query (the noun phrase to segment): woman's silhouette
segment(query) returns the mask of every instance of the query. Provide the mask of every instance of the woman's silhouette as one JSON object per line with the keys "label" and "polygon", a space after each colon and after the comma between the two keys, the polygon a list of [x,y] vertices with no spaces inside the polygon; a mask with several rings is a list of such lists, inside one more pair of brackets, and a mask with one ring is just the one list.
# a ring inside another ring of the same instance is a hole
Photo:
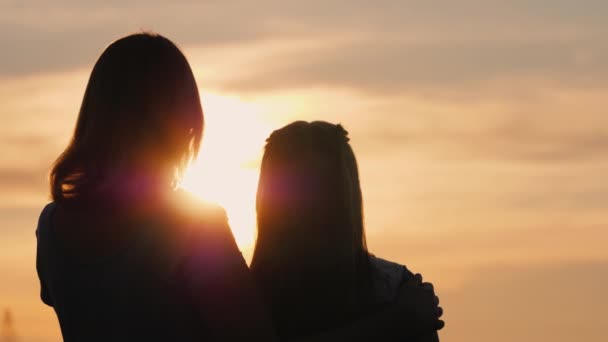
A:
{"label": "woman's silhouette", "polygon": [[196,83],[186,58],[172,42],[159,35],[142,33],[128,36],[113,43],[102,53],[91,73],[71,142],[54,164],[50,179],[53,202],[43,209],[37,229],[37,266],[43,301],[55,309],[65,341],[150,341],[231,340],[245,337],[271,341],[274,333],[251,286],[249,270],[237,247],[222,209],[194,207],[192,200],[174,189],[182,172],[197,153],[203,132],[203,115]]}
{"label": "woman's silhouette", "polygon": [[[403,285],[409,281],[420,279],[404,267],[375,257],[368,253],[363,224],[363,210],[357,163],[346,132],[341,126],[318,121],[310,123],[298,121],[274,132],[268,139],[262,163],[257,199],[258,233],[251,269],[270,307],[280,337],[289,338],[312,335],[336,326],[340,326],[395,302]],[[404,320],[402,333],[416,341],[438,341],[435,328],[423,329]],[[417,302],[415,297],[411,304],[441,316],[442,311],[429,283],[427,292],[421,291],[418,296],[427,297],[426,302]],[[438,321],[436,328],[441,328],[444,322]],[[375,333],[379,339],[383,332],[379,330]],[[429,296],[434,297],[435,301],[427,300]]]}

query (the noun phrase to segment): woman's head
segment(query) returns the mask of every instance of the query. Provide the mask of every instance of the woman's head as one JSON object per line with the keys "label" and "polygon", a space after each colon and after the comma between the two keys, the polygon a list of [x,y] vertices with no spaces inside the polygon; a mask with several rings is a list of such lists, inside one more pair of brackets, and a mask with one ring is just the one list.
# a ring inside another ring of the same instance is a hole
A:
{"label": "woman's head", "polygon": [[128,191],[135,181],[153,187],[174,185],[184,168],[196,155],[202,138],[203,115],[197,86],[190,67],[184,55],[171,41],[160,35],[145,33],[138,33],[119,39],[106,48],[94,66],[85,92],[73,136],[67,148],[57,160],[51,172],[51,192],[54,200],[59,201],[93,196],[102,189],[112,191]]}
{"label": "woman's head", "polygon": [[319,121],[309,122],[298,121],[276,131],[268,138],[262,162],[257,198],[258,235],[251,268],[264,287],[280,292],[282,288],[291,288],[302,285],[302,278],[307,278],[306,282],[317,282],[314,278],[330,287],[336,284],[336,290],[353,299],[359,289],[352,287],[366,276],[368,258],[363,223],[362,198],[357,163],[346,132],[342,126]]}

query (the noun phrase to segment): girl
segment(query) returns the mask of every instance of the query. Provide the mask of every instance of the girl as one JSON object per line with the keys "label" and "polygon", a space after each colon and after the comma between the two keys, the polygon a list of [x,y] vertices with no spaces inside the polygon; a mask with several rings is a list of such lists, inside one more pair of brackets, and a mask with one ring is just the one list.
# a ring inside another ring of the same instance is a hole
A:
{"label": "girl", "polygon": [[[403,284],[417,278],[404,267],[375,257],[368,253],[364,231],[362,197],[356,160],[347,133],[341,126],[322,122],[309,122],[298,121],[276,131],[269,137],[263,157],[257,199],[258,233],[251,269],[269,307],[279,336],[285,338],[313,335],[336,326],[344,325],[356,318],[364,316],[395,301]],[[410,340],[438,341],[436,329],[444,325],[438,320],[436,326],[424,330],[420,325],[409,322],[404,318],[402,322],[403,334]],[[413,296],[436,299],[409,303],[419,310],[436,311],[438,318],[443,313],[430,285],[426,284],[427,293],[421,292]],[[373,333],[373,340],[378,340],[385,331],[378,329]]]}

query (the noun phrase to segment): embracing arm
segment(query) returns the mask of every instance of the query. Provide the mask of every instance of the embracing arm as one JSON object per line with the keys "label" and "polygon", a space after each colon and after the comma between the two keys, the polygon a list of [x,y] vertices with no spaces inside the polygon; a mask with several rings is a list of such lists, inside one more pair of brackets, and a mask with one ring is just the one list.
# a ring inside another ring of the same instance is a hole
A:
{"label": "embracing arm", "polygon": [[276,337],[270,317],[259,297],[254,285],[253,280],[245,261],[239,251],[233,236],[226,223],[209,229],[205,229],[189,242],[191,253],[182,264],[180,272],[189,298],[193,300],[202,321],[205,326],[218,341],[275,341]]}
{"label": "embracing arm", "polygon": [[[403,340],[405,334],[397,330],[399,324],[395,318],[400,315],[396,307],[391,306],[379,312],[358,320],[351,325],[342,327],[313,336],[297,339],[293,342],[321,342],[344,341],[359,341],[363,342],[372,341],[398,341]],[[418,341],[414,339],[407,339],[407,341]]]}
{"label": "embracing arm", "polygon": [[421,336],[417,338],[412,340],[412,341],[421,342],[439,342],[439,338],[438,333],[436,330],[434,333],[426,334]]}
{"label": "embracing arm", "polygon": [[53,306],[53,302],[49,291],[43,276],[42,277],[43,271],[42,273],[41,266],[40,254],[41,253],[37,252],[36,261],[36,266],[41,288],[40,293],[40,297],[43,303],[47,305],[52,307]]}
{"label": "embracing arm", "polygon": [[[400,317],[398,311],[394,308],[388,308],[383,311],[357,321],[350,326],[343,327],[314,336],[298,339],[293,342],[317,342],[350,341],[360,342],[375,341],[397,341],[420,342],[438,342],[439,340],[437,331],[427,333],[420,335],[414,332],[408,333],[407,328],[403,326],[404,317]],[[401,318],[397,323],[395,316]]]}
{"label": "embracing arm", "polygon": [[399,341],[422,342],[439,342],[437,330],[442,329],[444,325],[443,321],[439,319],[444,311],[438,307],[438,297],[435,296],[432,285],[428,283],[422,283],[422,278],[417,275],[402,285],[397,303],[389,306],[380,311],[356,321],[351,325],[317,335],[297,340],[299,342],[319,342],[343,340],[356,341]]}
{"label": "embracing arm", "polygon": [[43,259],[47,253],[46,252],[45,245],[43,239],[49,236],[41,237],[42,232],[41,229],[49,224],[50,215],[54,208],[54,204],[48,204],[43,210],[39,218],[38,225],[35,234],[37,242],[36,255],[36,269],[40,284],[40,296],[42,301],[47,305],[53,307],[53,302],[46,281],[47,277],[47,273],[44,261]]}

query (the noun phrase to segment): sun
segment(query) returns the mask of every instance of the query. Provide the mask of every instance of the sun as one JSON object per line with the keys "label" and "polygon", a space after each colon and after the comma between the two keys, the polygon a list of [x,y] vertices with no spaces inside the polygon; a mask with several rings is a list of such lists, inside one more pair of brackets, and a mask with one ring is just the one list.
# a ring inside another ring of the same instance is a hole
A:
{"label": "sun", "polygon": [[255,214],[255,197],[259,172],[259,162],[261,158],[264,141],[273,129],[271,123],[265,121],[262,114],[264,110],[261,106],[243,101],[235,97],[209,94],[203,97],[203,105],[205,116],[205,131],[200,153],[196,161],[189,167],[184,176],[182,187],[204,200],[219,204],[226,210],[231,228],[238,244],[244,254],[250,252],[255,236],[256,219]]}

